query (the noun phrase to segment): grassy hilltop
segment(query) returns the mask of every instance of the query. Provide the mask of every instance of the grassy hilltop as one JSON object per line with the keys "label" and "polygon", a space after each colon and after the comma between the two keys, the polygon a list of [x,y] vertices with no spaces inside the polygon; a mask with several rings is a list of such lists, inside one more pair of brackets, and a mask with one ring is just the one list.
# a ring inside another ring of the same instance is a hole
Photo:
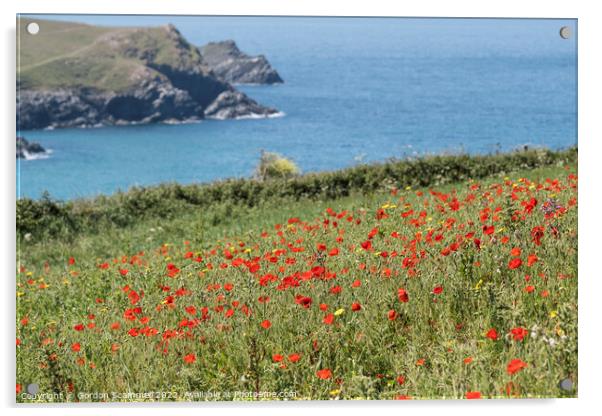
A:
{"label": "grassy hilltop", "polygon": [[200,55],[196,47],[175,37],[172,26],[149,28],[116,28],[95,26],[77,23],[50,21],[35,19],[42,29],[39,34],[34,36],[27,34],[26,27],[33,19],[21,18],[17,34],[20,47],[20,57],[17,70],[21,88],[28,89],[45,89],[77,86],[94,88],[105,91],[122,91],[139,83],[141,77],[165,77],[162,73],[152,68],[167,65],[183,68],[203,64]]}

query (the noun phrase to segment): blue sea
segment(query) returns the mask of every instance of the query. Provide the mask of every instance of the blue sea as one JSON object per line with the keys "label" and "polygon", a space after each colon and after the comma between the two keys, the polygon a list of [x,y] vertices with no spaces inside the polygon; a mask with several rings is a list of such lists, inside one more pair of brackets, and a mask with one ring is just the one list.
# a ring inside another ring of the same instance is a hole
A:
{"label": "blue sea", "polygon": [[[251,176],[262,149],[278,152],[295,161],[303,172],[324,171],[370,162],[428,154],[467,152],[480,154],[511,150],[526,145],[559,149],[577,144],[577,20],[372,18],[122,16],[46,16],[44,17],[112,26],[146,26],[173,23],[190,42],[198,45],[231,38],[248,54],[264,54],[285,81],[283,85],[239,87],[260,103],[277,108],[286,115],[280,118],[198,122],[191,124],[20,131],[26,138],[52,150],[48,158],[17,162],[17,191],[20,196],[38,198],[45,191],[62,200],[113,193],[137,185],[150,185],[166,182],[195,183],[225,178]],[[572,36],[565,40],[558,34],[561,26],[569,26]]]}

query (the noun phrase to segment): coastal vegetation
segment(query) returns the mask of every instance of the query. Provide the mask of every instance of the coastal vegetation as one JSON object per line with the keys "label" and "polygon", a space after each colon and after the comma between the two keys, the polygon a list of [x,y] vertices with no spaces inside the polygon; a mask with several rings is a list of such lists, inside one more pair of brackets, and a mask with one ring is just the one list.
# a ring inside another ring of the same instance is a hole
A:
{"label": "coastal vegetation", "polygon": [[491,175],[555,165],[574,163],[577,158],[577,148],[558,151],[539,149],[524,150],[503,154],[476,156],[462,155],[432,156],[402,160],[392,160],[384,163],[364,164],[336,171],[306,174],[298,177],[274,178],[268,181],[252,179],[232,179],[205,184],[193,184],[187,185],[172,183],[146,187],[136,187],[108,196],[99,196],[95,198],[57,201],[48,194],[39,199],[21,198],[17,200],[17,234],[22,237],[26,235],[36,239],[50,238],[69,239],[79,234],[94,234],[114,228],[126,228],[148,220],[169,220],[190,212],[204,212],[214,224],[229,220],[233,211],[240,209],[250,209],[259,210],[265,203],[276,202],[282,204],[303,200],[326,201],[358,194],[366,195],[395,188],[436,186],[471,179],[480,179]]}

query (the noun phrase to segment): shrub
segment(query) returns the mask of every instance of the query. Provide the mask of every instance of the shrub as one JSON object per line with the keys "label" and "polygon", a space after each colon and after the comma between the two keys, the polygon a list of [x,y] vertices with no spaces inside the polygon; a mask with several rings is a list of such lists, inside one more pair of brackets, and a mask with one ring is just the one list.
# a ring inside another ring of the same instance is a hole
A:
{"label": "shrub", "polygon": [[300,175],[300,170],[294,162],[276,153],[263,151],[262,149],[259,162],[255,174],[256,178],[263,181],[271,179],[288,179]]}

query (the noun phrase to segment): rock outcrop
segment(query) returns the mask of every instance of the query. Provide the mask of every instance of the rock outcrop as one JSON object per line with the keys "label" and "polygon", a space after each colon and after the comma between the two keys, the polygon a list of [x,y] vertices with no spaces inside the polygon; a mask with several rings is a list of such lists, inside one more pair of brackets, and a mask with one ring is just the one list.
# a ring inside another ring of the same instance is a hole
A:
{"label": "rock outcrop", "polygon": [[240,51],[234,41],[230,40],[219,42],[211,42],[204,46],[200,50],[204,62],[208,65],[219,78],[226,82],[236,84],[269,84],[284,83],[277,71],[272,68],[266,57],[262,55],[254,56],[250,56]]}
{"label": "rock outcrop", "polygon": [[120,28],[101,31],[94,43],[81,47],[70,53],[48,58],[41,62],[22,62],[18,75],[17,96],[17,125],[20,130],[50,128],[79,127],[198,120],[208,117],[219,119],[253,117],[265,117],[277,114],[277,110],[259,104],[234,88],[231,84],[218,77],[204,61],[198,49],[186,41],[173,25],[158,28]]}
{"label": "rock outcrop", "polygon": [[244,94],[238,91],[224,91],[204,110],[204,115],[208,118],[223,120],[228,119],[253,118],[276,116],[281,114],[276,111],[265,112],[265,108]]}
{"label": "rock outcrop", "polygon": [[46,150],[38,143],[30,142],[23,137],[17,136],[16,141],[16,158],[26,159],[34,157],[41,154],[46,154]]}

